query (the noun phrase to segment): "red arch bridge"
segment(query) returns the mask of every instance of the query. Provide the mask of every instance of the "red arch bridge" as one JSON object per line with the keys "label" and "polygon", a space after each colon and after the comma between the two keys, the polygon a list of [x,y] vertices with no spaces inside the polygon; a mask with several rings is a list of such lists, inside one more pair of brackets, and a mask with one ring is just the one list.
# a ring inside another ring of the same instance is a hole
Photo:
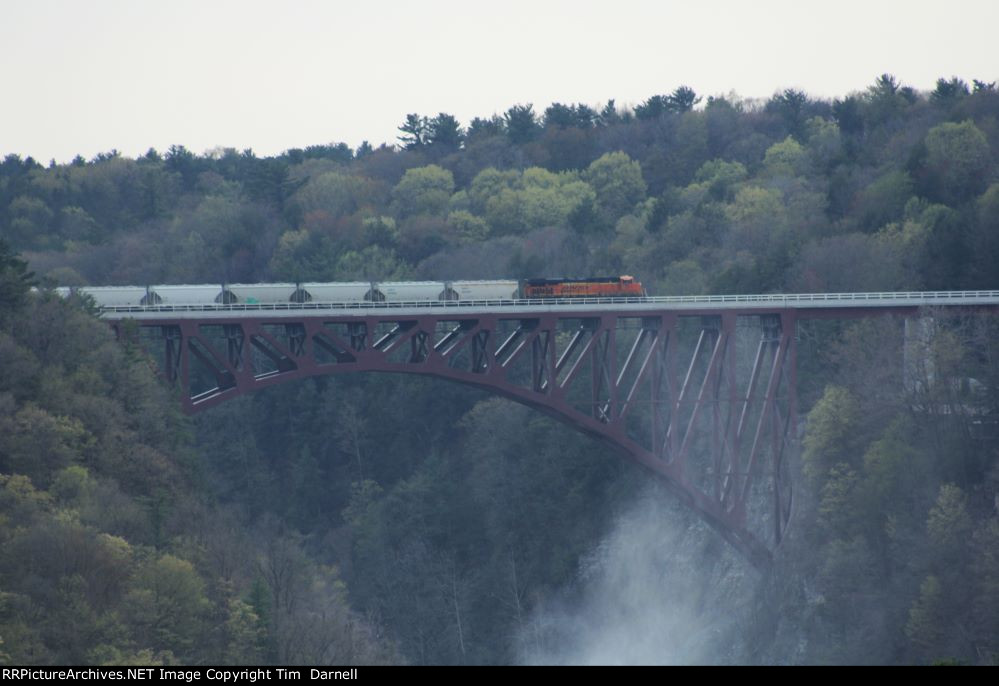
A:
{"label": "red arch bridge", "polygon": [[788,459],[798,439],[796,384],[796,328],[798,320],[895,314],[916,317],[923,307],[994,309],[999,305],[999,291],[959,292],[712,296],[506,301],[225,304],[103,308],[101,315],[125,338],[139,337],[157,353],[162,374],[180,388],[184,410],[193,414],[241,394],[283,382],[322,374],[367,371],[425,374],[478,387],[527,405],[606,443],[649,469],[756,565],[766,567],[785,532],[792,509]]}

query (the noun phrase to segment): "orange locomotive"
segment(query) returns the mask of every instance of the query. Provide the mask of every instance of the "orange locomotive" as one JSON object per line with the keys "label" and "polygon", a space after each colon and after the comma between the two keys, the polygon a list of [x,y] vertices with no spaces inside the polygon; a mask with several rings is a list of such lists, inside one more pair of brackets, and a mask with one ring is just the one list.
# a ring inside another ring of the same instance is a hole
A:
{"label": "orange locomotive", "polygon": [[600,297],[641,297],[645,295],[642,285],[631,276],[624,275],[619,277],[606,277],[579,279],[527,279],[523,285],[523,297],[529,299],[533,298]]}

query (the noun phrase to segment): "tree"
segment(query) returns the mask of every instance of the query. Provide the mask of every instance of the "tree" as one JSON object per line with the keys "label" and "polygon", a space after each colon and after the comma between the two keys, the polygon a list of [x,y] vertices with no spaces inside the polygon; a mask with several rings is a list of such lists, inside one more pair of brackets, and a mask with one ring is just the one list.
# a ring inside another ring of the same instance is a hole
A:
{"label": "tree", "polygon": [[694,90],[686,86],[682,85],[674,90],[668,98],[669,109],[673,112],[678,113],[682,113],[690,111],[700,102],[702,98],[696,95]]}
{"label": "tree", "polygon": [[847,389],[831,385],[826,387],[824,394],[809,414],[802,458],[805,475],[816,483],[822,483],[832,467],[838,463],[855,464],[859,461],[856,439],[856,427],[859,416],[859,408],[856,401]]}
{"label": "tree", "polygon": [[340,142],[340,143],[321,145],[311,145],[306,147],[303,152],[304,159],[330,159],[341,163],[346,164],[354,159],[354,153],[346,143]]}
{"label": "tree", "polygon": [[426,117],[422,117],[415,113],[407,114],[405,122],[398,129],[404,134],[396,138],[403,144],[403,148],[407,150],[412,150],[421,148],[426,142],[428,131],[428,121]]}
{"label": "tree", "polygon": [[457,243],[477,243],[483,241],[489,233],[489,226],[486,221],[464,210],[453,211],[448,215],[447,222],[448,227],[455,237]]}
{"label": "tree", "polygon": [[544,111],[543,118],[543,124],[545,128],[556,127],[564,128],[574,126],[576,122],[574,107],[555,102]]}
{"label": "tree", "polygon": [[312,177],[291,197],[288,208],[301,220],[311,213],[322,212],[332,217],[340,217],[354,213],[364,201],[365,179],[357,175],[331,171]]}
{"label": "tree", "polygon": [[943,602],[940,580],[935,576],[930,575],[925,578],[920,587],[919,597],[910,610],[908,622],[905,627],[905,632],[909,639],[923,650],[930,658],[941,657],[938,653],[948,628],[945,619],[946,609]]}
{"label": "tree", "polygon": [[501,171],[489,166],[477,174],[471,182],[468,192],[468,199],[471,211],[476,214],[483,215],[486,210],[486,206],[489,199],[499,194],[502,190],[518,188],[522,179],[522,174],[514,170],[507,170]]}
{"label": "tree", "polygon": [[842,100],[836,99],[833,103],[833,115],[836,121],[842,131],[848,134],[858,134],[862,132],[864,127],[864,121],[861,111],[861,103],[860,99],[854,96],[850,96]]}
{"label": "tree", "polygon": [[870,230],[878,229],[893,221],[900,219],[908,201],[912,198],[915,188],[912,178],[904,170],[894,170],[885,174],[870,184],[860,193],[857,204],[858,209],[857,214],[862,226]]}
{"label": "tree", "polygon": [[872,86],[868,90],[869,95],[873,98],[881,98],[894,96],[898,93],[900,86],[898,79],[895,76],[888,73],[884,73],[877,78]]}
{"label": "tree", "polygon": [[599,115],[591,108],[583,104],[573,105],[566,105],[556,102],[546,109],[543,116],[543,124],[545,128],[575,128],[586,129],[592,128]]}
{"label": "tree", "polygon": [[125,599],[125,613],[136,630],[139,644],[158,650],[169,650],[182,661],[188,661],[191,655],[196,653],[203,638],[204,623],[210,606],[204,594],[204,583],[189,561],[167,554],[146,562],[139,568],[133,581],[133,587]]}
{"label": "tree", "polygon": [[287,196],[294,191],[294,186],[289,184],[288,165],[284,160],[276,158],[248,160],[244,179],[244,188],[250,197],[263,203],[268,203],[277,209],[281,209]]}
{"label": "tree", "polygon": [[792,292],[846,292],[850,290],[872,292],[899,290],[911,286],[905,281],[906,275],[902,259],[903,248],[887,236],[876,236],[857,233],[849,233],[811,241],[804,245],[796,258],[788,284]]}
{"label": "tree", "polygon": [[588,129],[594,127],[599,120],[600,115],[593,108],[581,103],[574,106],[575,127],[583,129]]}
{"label": "tree", "polygon": [[9,234],[13,243],[20,248],[35,249],[45,247],[48,238],[52,233],[54,214],[43,200],[29,195],[20,195],[10,202],[8,209],[11,217]]}
{"label": "tree", "polygon": [[26,262],[18,257],[4,240],[0,237],[0,323],[3,323],[16,314],[25,304],[27,295],[34,283],[34,273],[28,271]]}
{"label": "tree", "polygon": [[705,184],[711,197],[718,200],[728,200],[733,193],[735,186],[745,180],[748,174],[744,165],[738,162],[727,162],[720,159],[716,159],[704,163],[695,174],[695,182]]}
{"label": "tree", "polygon": [[725,216],[732,226],[726,239],[726,246],[733,251],[747,251],[747,256],[751,253],[761,258],[768,256],[784,247],[789,237],[790,229],[781,192],[775,189],[756,186],[742,186],[736,193],[733,201],[724,208]]}
{"label": "tree", "polygon": [[690,111],[702,100],[692,89],[686,86],[680,86],[668,95],[654,95],[635,108],[635,116],[641,120],[652,120],[657,119],[667,114],[682,114]]}
{"label": "tree", "polygon": [[997,283],[999,278],[999,183],[993,183],[976,202],[976,219],[970,240],[975,276],[971,286],[977,288],[987,288],[988,284]]}
{"label": "tree", "polygon": [[865,110],[865,120],[874,126],[880,126],[900,115],[911,103],[914,98],[914,94],[911,88],[901,86],[897,78],[890,74],[885,73],[878,77],[875,82],[866,92],[865,99],[867,106]]}
{"label": "tree", "polygon": [[507,135],[512,143],[520,145],[530,142],[536,138],[541,128],[534,113],[532,103],[524,105],[516,105],[508,109],[503,116]]}
{"label": "tree", "polygon": [[787,132],[795,138],[800,140],[804,138],[807,109],[809,102],[807,95],[801,91],[793,89],[787,89],[772,96],[766,105],[766,111],[774,114],[780,118]]}
{"label": "tree", "polygon": [[505,128],[505,120],[497,115],[488,118],[481,118],[477,117],[472,120],[468,128],[466,136],[466,140],[470,142],[476,140],[488,138],[503,135]]}
{"label": "tree", "polygon": [[660,95],[655,95],[635,107],[635,115],[638,120],[656,120],[670,111],[668,96]]}
{"label": "tree", "polygon": [[936,85],[930,96],[931,100],[939,104],[949,104],[969,94],[970,92],[967,83],[956,77],[951,78],[953,79],[948,80],[941,78],[937,80]]}
{"label": "tree", "polygon": [[947,122],[930,129],[925,138],[925,162],[922,186],[929,197],[942,201],[953,206],[980,194],[987,186],[992,163],[988,140],[982,132],[971,120],[959,123]]}
{"label": "tree", "polygon": [[458,151],[464,140],[465,134],[456,118],[452,115],[443,112],[426,122],[425,140],[426,144],[436,147],[446,153],[452,153]]}
{"label": "tree", "polygon": [[963,491],[954,484],[943,484],[936,502],[930,511],[927,521],[927,531],[930,542],[937,548],[938,558],[942,564],[950,566],[960,561],[962,551],[966,550],[970,541],[972,529],[972,522],[967,511],[967,499]]}
{"label": "tree", "polygon": [[983,637],[981,643],[992,646],[991,657],[993,664],[999,657],[999,596],[999,516],[993,516],[988,520],[982,522],[974,536],[975,559],[972,564],[972,570],[976,578],[976,593],[972,603],[972,622],[978,636]]}
{"label": "tree", "polygon": [[622,120],[622,116],[618,111],[614,99],[609,99],[602,109],[600,110],[598,122],[600,126],[611,126],[620,123]]}
{"label": "tree", "polygon": [[177,173],[181,177],[184,188],[190,190],[194,189],[198,174],[203,170],[203,165],[199,159],[182,145],[171,145],[165,157],[164,163],[167,171]]}
{"label": "tree", "polygon": [[645,198],[646,188],[640,164],[621,151],[605,154],[589,165],[583,176],[596,193],[597,203],[606,215],[613,220],[633,210],[636,204]]}
{"label": "tree", "polygon": [[365,247],[359,251],[347,251],[340,256],[335,265],[333,279],[345,281],[387,281],[398,280],[406,277],[407,267],[404,261],[400,260],[394,250],[375,245]]}
{"label": "tree", "polygon": [[778,177],[776,176],[794,177],[802,175],[807,171],[808,158],[804,148],[790,136],[783,141],[772,145],[766,151],[763,164],[768,175]]}
{"label": "tree", "polygon": [[405,217],[424,214],[429,215],[437,215],[446,211],[455,186],[452,172],[435,165],[410,169],[406,171],[402,179],[392,191],[393,204],[399,217]]}

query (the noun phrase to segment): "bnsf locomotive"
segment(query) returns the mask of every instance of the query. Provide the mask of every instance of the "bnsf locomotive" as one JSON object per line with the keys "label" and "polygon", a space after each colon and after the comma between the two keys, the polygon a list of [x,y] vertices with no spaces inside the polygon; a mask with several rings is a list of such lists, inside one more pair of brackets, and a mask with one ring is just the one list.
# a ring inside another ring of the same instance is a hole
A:
{"label": "bnsf locomotive", "polygon": [[640,282],[628,275],[610,278],[568,279],[531,279],[520,282],[512,280],[468,281],[300,283],[194,285],[118,286],[67,288],[55,289],[64,297],[75,291],[90,296],[99,307],[118,308],[157,306],[183,306],[225,304],[259,305],[289,303],[333,303],[515,300],[545,298],[620,297],[640,297],[645,294]]}
{"label": "bnsf locomotive", "polygon": [[575,297],[640,297],[645,295],[642,285],[631,276],[624,275],[619,277],[576,279],[530,279],[525,281],[522,290],[523,297],[527,299],[554,297],[558,298]]}

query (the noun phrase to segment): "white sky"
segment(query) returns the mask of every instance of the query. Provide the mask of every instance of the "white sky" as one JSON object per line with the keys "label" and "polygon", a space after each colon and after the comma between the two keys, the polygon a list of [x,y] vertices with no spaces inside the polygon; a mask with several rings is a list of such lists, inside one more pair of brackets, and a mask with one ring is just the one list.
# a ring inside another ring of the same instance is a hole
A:
{"label": "white sky", "polygon": [[501,113],[512,104],[532,102],[539,113],[553,101],[601,104],[609,98],[632,105],[686,83],[702,95],[736,92],[744,97],[767,97],[780,88],[797,87],[817,96],[840,96],[866,87],[884,71],[919,89],[930,89],[939,76],[999,81],[999,0],[836,0],[649,1],[617,0],[388,1],[254,0],[0,0],[0,156],[12,153],[60,162],[116,148],[130,157],[179,143],[198,153],[218,146],[253,149],[260,155],[272,155],[289,148],[340,141],[355,146],[363,140],[393,143],[406,113],[450,112],[465,124],[473,117]]}

